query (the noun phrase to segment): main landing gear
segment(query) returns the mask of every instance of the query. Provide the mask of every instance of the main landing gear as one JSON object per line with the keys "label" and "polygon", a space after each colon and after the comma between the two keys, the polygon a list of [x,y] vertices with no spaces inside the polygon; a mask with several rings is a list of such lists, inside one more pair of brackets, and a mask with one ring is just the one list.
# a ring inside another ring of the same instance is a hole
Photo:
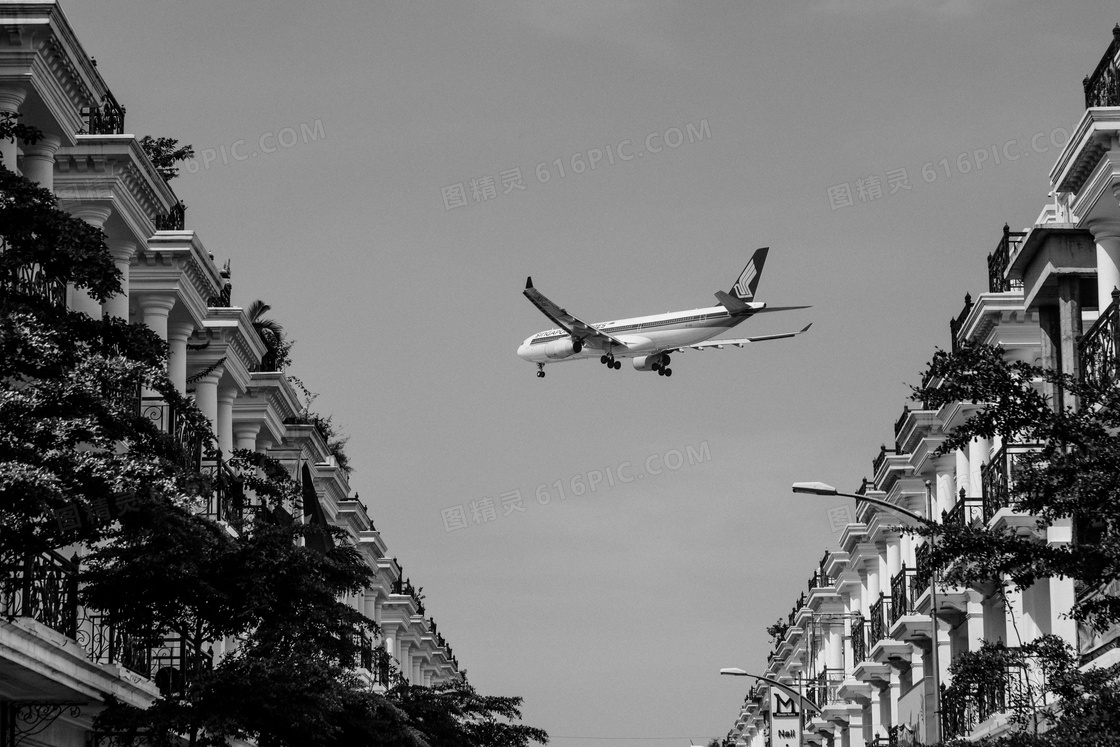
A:
{"label": "main landing gear", "polygon": [[545,377],[544,364],[542,363],[538,363],[538,370],[536,375],[539,379]]}
{"label": "main landing gear", "polygon": [[610,368],[618,371],[621,367],[621,361],[615,359],[613,355],[609,354],[605,354],[600,357],[600,362]]}
{"label": "main landing gear", "polygon": [[671,359],[668,353],[662,355],[659,361],[651,366],[651,369],[657,371],[658,375],[663,376],[672,376],[672,369],[668,368]]}

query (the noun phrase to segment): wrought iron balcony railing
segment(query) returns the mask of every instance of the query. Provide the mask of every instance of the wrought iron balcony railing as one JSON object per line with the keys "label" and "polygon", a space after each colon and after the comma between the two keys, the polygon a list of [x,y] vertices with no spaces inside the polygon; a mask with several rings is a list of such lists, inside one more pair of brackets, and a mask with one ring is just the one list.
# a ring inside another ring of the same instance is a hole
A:
{"label": "wrought iron balcony railing", "polygon": [[220,458],[202,460],[201,472],[211,478],[211,490],[206,498],[206,507],[203,514],[216,521],[223,521],[230,524],[239,524],[244,520],[245,506],[244,493],[240,477]]}
{"label": "wrought iron balcony railing", "polygon": [[852,619],[851,626],[851,638],[852,660],[855,665],[867,659],[867,628],[865,619],[861,613],[857,612]]}
{"label": "wrought iron balcony railing", "polygon": [[211,669],[213,662],[212,651],[203,652],[202,646],[185,641],[179,632],[135,634],[112,622],[102,613],[80,607],[78,603],[79,567],[77,561],[69,561],[51,550],[37,554],[7,553],[0,557],[0,615],[11,619],[23,617],[34,619],[78,642],[93,662],[118,664],[154,681],[165,696],[182,693],[199,673]]}
{"label": "wrought iron balcony railing", "polygon": [[808,685],[806,697],[821,709],[830,704],[840,702],[838,691],[845,677],[844,671],[840,669],[834,669],[824,668]]}
{"label": "wrought iron balcony railing", "polygon": [[1120,71],[1117,66],[1117,56],[1120,51],[1120,23],[1113,28],[1113,39],[1094,72],[1083,80],[1086,108],[1099,107],[1111,107],[1120,106]]}
{"label": "wrought iron balcony railing", "polygon": [[835,582],[828,574],[820,570],[818,570],[808,581],[807,585],[810,593],[811,593],[813,589],[828,588],[832,586]]}
{"label": "wrought iron balcony railing", "polygon": [[868,646],[872,650],[876,644],[887,636],[887,617],[890,613],[892,602],[891,597],[885,596],[880,592],[879,599],[869,606],[869,623]]}
{"label": "wrought iron balcony railing", "polygon": [[155,220],[155,226],[157,231],[181,231],[185,229],[185,217],[186,205],[180,200],[176,205],[172,206],[168,213],[164,215],[157,216]]}
{"label": "wrought iron balcony railing", "polygon": [[944,524],[963,527],[970,526],[983,522],[985,513],[983,497],[968,497],[964,495],[963,487],[957,502],[949,511],[944,513],[942,519]]}
{"label": "wrought iron balcony railing", "polygon": [[1000,509],[1010,505],[1010,490],[1006,447],[1001,447],[988,463],[981,468],[983,519],[986,524]]}
{"label": "wrought iron balcony railing", "polygon": [[0,615],[10,618],[25,617],[33,619],[71,638],[76,638],[78,625],[78,565],[75,558],[69,561],[56,552],[48,550],[37,554],[21,554],[7,551],[0,556]]}
{"label": "wrought iron balcony railing", "polygon": [[[59,308],[66,306],[66,289],[65,283],[47,274],[38,263],[18,265],[0,276],[0,296],[28,299],[38,302],[44,302],[51,306]],[[0,255],[3,251],[2,241],[0,242]]]}
{"label": "wrought iron balcony railing", "polygon": [[949,687],[942,685],[941,700],[942,738],[947,739],[965,736],[976,726],[994,715],[1023,707],[1027,701],[1026,685],[1027,667],[1020,664],[1010,664],[993,669],[990,676],[979,685],[966,689],[955,686]]}
{"label": "wrought iron balcony railing", "polygon": [[894,624],[904,615],[914,614],[915,591],[916,587],[915,581],[916,573],[915,569],[909,569],[903,564],[901,569],[891,580],[891,599],[890,624]]}
{"label": "wrought iron balcony railing", "polygon": [[950,320],[949,324],[951,336],[951,350],[956,353],[960,347],[959,334],[973,307],[973,301],[970,293],[966,293],[964,299],[964,305],[962,310],[956,318]]}
{"label": "wrought iron balcony railing", "polygon": [[399,579],[392,584],[392,593],[399,595],[406,595],[411,597],[417,609],[418,614],[424,615],[424,605],[417,589],[411,583],[409,578],[403,581]]}
{"label": "wrought iron balcony railing", "polygon": [[112,623],[105,615],[87,612],[82,617],[76,639],[88,652],[90,659],[100,664],[117,664],[145,677],[149,677],[152,671],[151,662],[151,647],[145,637],[128,631],[124,626]]}
{"label": "wrought iron balcony railing", "polygon": [[179,461],[180,466],[200,472],[202,471],[202,455],[206,434],[177,412],[173,406],[161,397],[145,396],[141,402],[141,415],[154,423],[164,432],[170,434],[179,445],[181,450]]}
{"label": "wrought iron balcony railing", "polygon": [[989,273],[989,292],[996,293],[1022,289],[1022,279],[1009,279],[1005,277],[1011,254],[1015,251],[1026,235],[1026,232],[1012,232],[1008,225],[1003,226],[1003,235],[995,251],[988,255],[987,261]]}
{"label": "wrought iron balcony railing", "polygon": [[112,93],[107,91],[100,106],[83,107],[82,114],[86,121],[86,133],[96,135],[119,135],[124,134],[124,126],[125,108],[118,103]]}
{"label": "wrought iron balcony railing", "polygon": [[213,656],[212,649],[202,650],[202,646],[189,641],[175,630],[164,636],[162,642],[151,650],[151,679],[155,681],[164,697],[169,697],[183,694],[199,675],[213,669]]}
{"label": "wrought iron balcony railing", "polygon": [[1120,292],[1114,290],[1111,303],[1100,315],[1088,332],[1081,336],[1078,342],[1079,369],[1082,380],[1102,388],[1114,386],[1120,376],[1120,360],[1117,355],[1120,351]]}

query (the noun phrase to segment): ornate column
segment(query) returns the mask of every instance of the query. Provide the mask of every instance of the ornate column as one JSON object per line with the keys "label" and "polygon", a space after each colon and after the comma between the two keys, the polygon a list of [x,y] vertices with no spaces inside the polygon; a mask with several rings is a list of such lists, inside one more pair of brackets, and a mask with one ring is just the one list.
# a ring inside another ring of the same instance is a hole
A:
{"label": "ornate column", "polygon": [[937,634],[939,681],[947,686],[951,681],[951,677],[949,671],[949,666],[952,660],[951,651],[951,642],[950,638],[952,630],[952,626],[951,622],[937,618]]}
{"label": "ornate column", "polygon": [[902,560],[901,557],[900,534],[895,532],[885,532],[884,537],[886,544],[886,575],[888,579],[892,579],[900,572]]}
{"label": "ornate column", "polygon": [[[102,315],[102,310],[100,302],[90,296],[85,289],[79,289],[68,283],[68,293],[70,300],[70,306],[73,310],[82,312],[96,319],[100,319]],[[83,220],[95,228],[102,228],[105,222],[111,213],[111,208],[108,206],[89,203],[75,206],[70,211],[73,216]]]}
{"label": "ornate column", "polygon": [[881,589],[879,571],[879,559],[876,555],[875,557],[864,559],[864,564],[866,571],[867,602],[868,606],[878,601]]}
{"label": "ornate column", "polygon": [[[61,139],[54,135],[43,135],[41,139],[32,145],[24,145],[21,170],[22,175],[28,179],[53,192],[54,187],[53,182],[55,160],[54,156],[61,144]],[[10,167],[5,157],[5,164]]]}
{"label": "ornate column", "polygon": [[[1065,613],[1074,605],[1076,598],[1073,579],[1065,577],[1049,577],[1047,581],[1049,589],[1048,631],[1073,645],[1077,646],[1077,623]],[[1046,530],[1048,544],[1063,546],[1072,543],[1072,524],[1069,518],[1059,520]]]}
{"label": "ornate column", "polygon": [[969,651],[977,650],[984,639],[984,610],[982,594],[972,589],[967,591],[968,599],[966,606],[966,644]]}
{"label": "ornate column", "polygon": [[1093,235],[1096,246],[1097,270],[1097,287],[1098,307],[1102,312],[1111,302],[1111,293],[1114,287],[1120,287],[1120,221],[1092,221],[1087,225]]}
{"label": "ornate column", "polygon": [[412,678],[412,663],[410,653],[411,646],[409,642],[405,641],[399,641],[399,647],[400,655],[398,660],[400,665],[400,675],[410,682],[416,684]]}
{"label": "ornate column", "polygon": [[939,521],[942,513],[951,510],[956,501],[954,486],[954,470],[956,463],[955,457],[951,455],[945,455],[936,459],[934,463],[936,475],[935,489],[934,516],[928,518],[933,521]]}
{"label": "ornate column", "polygon": [[163,340],[168,341],[168,317],[170,310],[174,307],[176,300],[174,296],[169,294],[144,294],[137,297],[138,304],[141,312],[143,323]]}
{"label": "ornate column", "polygon": [[217,438],[218,412],[218,383],[223,373],[223,366],[219,366],[195,382],[195,403],[198,408],[211,422],[213,433]]}
{"label": "ornate column", "polygon": [[973,438],[969,444],[969,496],[980,497],[982,494],[982,467],[988,462],[991,452],[991,441],[987,439]]}
{"label": "ornate column", "polygon": [[193,322],[176,322],[167,325],[166,338],[169,344],[168,373],[169,377],[180,393],[185,394],[187,387],[187,344],[195,328]]}
{"label": "ornate column", "polygon": [[[247,423],[243,422],[238,424],[234,427],[235,447],[239,449],[244,449],[252,451],[257,451],[257,435],[261,427],[261,423]],[[373,617],[368,611],[364,614],[372,618]]]}
{"label": "ornate column", "polygon": [[111,316],[129,321],[129,290],[130,262],[137,249],[136,243],[128,240],[110,239],[107,243],[115,264],[121,275],[122,293],[116,295],[107,300],[104,306],[105,312]]}
{"label": "ornate column", "polygon": [[836,621],[831,620],[826,628],[826,665],[830,671],[842,671],[844,667],[843,637],[845,620]]}
{"label": "ornate column", "polygon": [[224,455],[228,455],[234,447],[233,424],[232,420],[233,412],[233,402],[239,394],[235,386],[223,386],[218,389],[217,398],[217,432],[218,444]]}
{"label": "ornate column", "polygon": [[[4,85],[0,87],[0,113],[19,114],[19,108],[26,96],[26,90],[21,87]],[[0,140],[0,157],[4,166],[14,172],[18,172],[17,157],[17,145],[14,141]]]}
{"label": "ornate column", "polygon": [[955,477],[954,492],[958,497],[962,488],[969,497],[974,496],[970,489],[971,487],[971,476],[969,456],[963,449],[958,449],[953,452],[955,461],[954,470]]}

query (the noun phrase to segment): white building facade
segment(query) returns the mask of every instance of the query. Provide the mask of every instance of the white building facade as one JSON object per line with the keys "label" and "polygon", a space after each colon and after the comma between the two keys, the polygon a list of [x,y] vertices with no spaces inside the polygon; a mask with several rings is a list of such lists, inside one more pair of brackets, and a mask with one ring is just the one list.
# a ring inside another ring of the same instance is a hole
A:
{"label": "white building facade", "polygon": [[[231,304],[229,271],[221,271],[195,231],[185,228],[184,208],[124,123],[125,109],[117,102],[54,0],[0,0],[0,110],[43,132],[44,137],[34,145],[0,142],[3,165],[55,192],[62,208],[104,231],[115,263],[123,275],[124,292],[101,304],[71,287],[59,302],[98,318],[104,314],[145,324],[169,345],[168,375],[181,392],[191,397],[208,420],[222,454],[241,447],[278,459],[296,480],[303,479],[329,524],[344,528],[375,574],[369,587],[348,602],[381,625],[382,641],[368,641],[355,667],[371,690],[390,687],[391,669],[415,685],[434,685],[460,677],[456,659],[397,560],[393,557],[317,426],[306,421],[304,408],[284,372],[259,371],[266,347],[243,308]],[[98,744],[91,725],[107,693],[142,708],[196,667],[212,666],[235,641],[216,641],[197,651],[171,636],[160,649],[136,651],[97,612],[77,605],[75,572],[83,551],[17,559],[0,551],[0,747]],[[218,476],[229,471],[223,460],[203,458],[197,434],[182,432],[170,407],[152,392],[138,392],[136,409],[182,438],[193,467]],[[204,511],[217,522],[245,509],[234,495],[219,490]]]}
{"label": "white building facade", "polygon": [[[961,653],[977,650],[985,640],[1017,647],[1051,633],[1075,646],[1083,668],[1120,662],[1120,629],[1101,631],[1079,626],[1067,616],[1078,595],[1094,593],[1065,578],[1049,578],[1023,590],[1001,593],[992,587],[938,588],[935,607],[924,566],[925,539],[896,529],[911,520],[870,503],[859,503],[854,522],[845,527],[838,546],[825,555],[779,632],[763,674],[802,693],[816,708],[806,707],[804,739],[807,743],[848,747],[925,743],[957,737],[972,739],[1008,733],[1013,711],[1023,708],[1023,693],[1044,694],[1040,674],[1029,666],[1006,671],[992,683],[992,697],[970,702],[936,694],[934,684],[951,685],[949,666]],[[1096,71],[1085,79],[1086,111],[1050,173],[1052,201],[1026,231],[1013,232],[1007,227],[989,259],[989,292],[967,299],[961,314],[950,322],[953,346],[970,340],[1004,347],[1008,357],[1112,384],[1120,379],[1120,42],[1120,24]],[[976,410],[971,403],[954,403],[935,410],[905,408],[894,425],[894,447],[883,446],[872,461],[872,475],[855,492],[898,506],[932,521],[1006,526],[1046,544],[1064,544],[1076,541],[1069,521],[1038,530],[1034,517],[1019,513],[1009,500],[1008,485],[1015,453],[1031,449],[1030,445],[975,439],[966,448],[938,457],[937,447]],[[730,744],[764,747],[770,743],[767,685],[753,686],[727,739]],[[1075,406],[1067,392],[1048,391],[1057,406]]]}

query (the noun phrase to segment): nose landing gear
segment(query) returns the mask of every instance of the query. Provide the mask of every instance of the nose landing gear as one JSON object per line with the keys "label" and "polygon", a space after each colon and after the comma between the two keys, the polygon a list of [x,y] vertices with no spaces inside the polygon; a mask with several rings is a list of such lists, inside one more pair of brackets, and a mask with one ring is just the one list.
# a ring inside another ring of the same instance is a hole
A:
{"label": "nose landing gear", "polygon": [[543,363],[538,363],[538,370],[536,374],[538,378],[542,378],[545,376],[544,365]]}

